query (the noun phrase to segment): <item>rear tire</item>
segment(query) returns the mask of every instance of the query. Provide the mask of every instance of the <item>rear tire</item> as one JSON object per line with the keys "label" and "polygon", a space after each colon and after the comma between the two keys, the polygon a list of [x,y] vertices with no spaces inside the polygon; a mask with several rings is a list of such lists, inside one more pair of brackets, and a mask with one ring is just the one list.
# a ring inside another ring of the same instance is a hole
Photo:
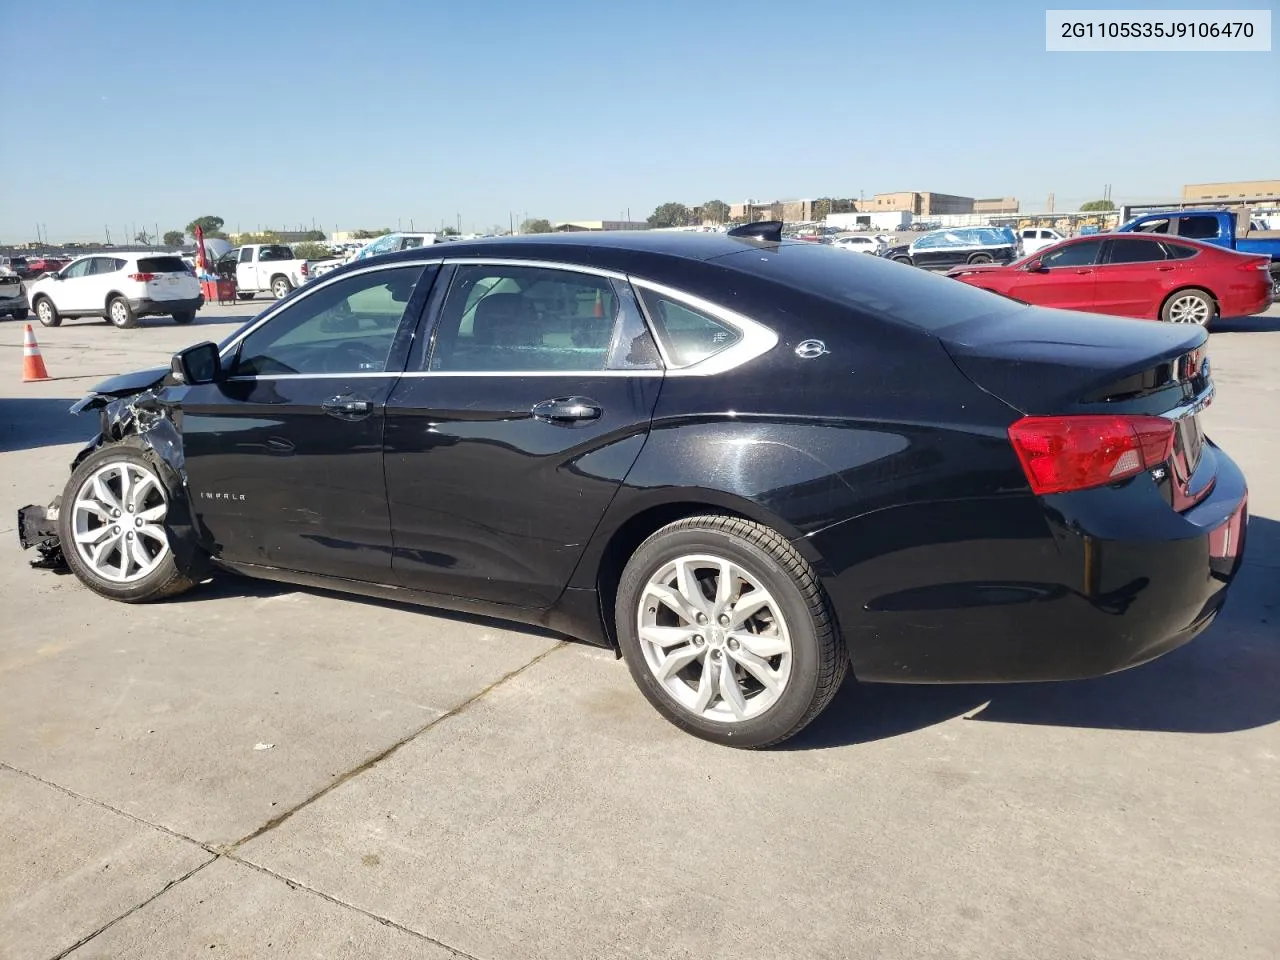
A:
{"label": "rear tire", "polygon": [[251,293],[238,292],[236,297],[240,300],[251,300],[255,298],[255,293],[249,292]]}
{"label": "rear tire", "polygon": [[1217,312],[1216,302],[1207,292],[1197,289],[1184,289],[1173,292],[1165,302],[1161,311],[1161,320],[1168,323],[1192,324],[1207,327],[1215,317]]}
{"label": "rear tire", "polygon": [[979,253],[970,257],[968,261],[971,264],[989,264],[993,262],[993,258],[988,254]]}
{"label": "rear tire", "polygon": [[184,311],[182,312],[176,312],[171,315],[175,323],[183,325],[192,323],[195,319],[196,315],[195,311]]}
{"label": "rear tire", "polygon": [[[178,570],[164,524],[173,495],[164,485],[163,475],[135,438],[98,448],[79,464],[64,487],[57,525],[64,556],[73,573],[86,587],[104,597],[130,603],[150,602],[181,594],[195,583]],[[127,471],[129,483],[122,482]]]}
{"label": "rear tire", "polygon": [[293,289],[291,282],[286,277],[276,277],[272,283],[272,292],[276,299],[281,299],[288,295]]}
{"label": "rear tire", "polygon": [[912,260],[908,257],[900,256],[896,256],[891,259],[895,262],[907,265],[912,265]]}
{"label": "rear tire", "polygon": [[38,321],[45,327],[57,327],[61,324],[62,319],[56,307],[48,297],[38,297],[34,305]]}
{"label": "rear tire", "polygon": [[106,314],[107,320],[114,326],[121,329],[131,328],[137,325],[138,319],[129,303],[124,297],[117,296],[108,301]]}
{"label": "rear tire", "polygon": [[728,746],[758,748],[776,744],[798,733],[826,707],[844,679],[849,661],[827,599],[813,569],[786,539],[770,528],[736,517],[712,515],[691,517],[667,525],[648,538],[632,555],[619,581],[614,619],[621,650],[632,676],[649,702],[670,722],[695,736]]}

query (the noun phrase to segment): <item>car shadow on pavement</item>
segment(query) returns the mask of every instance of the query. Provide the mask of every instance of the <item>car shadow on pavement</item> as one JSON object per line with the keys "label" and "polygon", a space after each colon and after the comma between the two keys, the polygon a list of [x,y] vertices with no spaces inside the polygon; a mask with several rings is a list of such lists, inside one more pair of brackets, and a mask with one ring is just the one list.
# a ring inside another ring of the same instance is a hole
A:
{"label": "car shadow on pavement", "polygon": [[864,743],[904,734],[962,716],[977,721],[1122,730],[1213,734],[1251,729],[1280,721],[1280,523],[1270,518],[1252,517],[1248,528],[1247,559],[1215,624],[1190,643],[1146,665],[1097,679],[1029,684],[929,685],[858,684],[850,679],[821,717],[780,749],[818,749]]}
{"label": "car shadow on pavement", "polygon": [[69,409],[80,397],[72,398],[0,398],[0,452],[9,452],[80,441],[86,442],[97,432],[98,416],[78,417],[70,414]]}
{"label": "car shadow on pavement", "polygon": [[1211,333],[1241,333],[1274,332],[1280,331],[1280,316],[1267,314],[1248,317],[1218,320],[1213,323],[1210,329]]}

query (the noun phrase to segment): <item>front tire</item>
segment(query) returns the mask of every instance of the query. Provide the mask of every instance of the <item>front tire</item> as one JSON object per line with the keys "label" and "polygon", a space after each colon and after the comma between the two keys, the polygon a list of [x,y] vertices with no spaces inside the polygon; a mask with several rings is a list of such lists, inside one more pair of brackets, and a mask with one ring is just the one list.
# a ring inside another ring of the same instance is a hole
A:
{"label": "front tire", "polygon": [[912,265],[912,260],[908,257],[901,256],[897,256],[892,258],[893,262],[908,265]]}
{"label": "front tire", "polygon": [[124,297],[118,296],[111,299],[108,304],[106,313],[108,321],[114,326],[121,329],[131,328],[137,325],[138,320],[128,301]]}
{"label": "front tire", "polygon": [[29,314],[29,310],[25,308],[13,311],[13,318],[18,321],[24,321],[28,319]]}
{"label": "front tire", "polygon": [[1161,319],[1168,323],[1191,324],[1207,327],[1215,316],[1217,311],[1216,303],[1208,293],[1195,289],[1178,290],[1167,299],[1161,311]]}
{"label": "front tire", "polygon": [[174,322],[181,325],[185,325],[194,322],[196,315],[195,311],[183,311],[181,312],[176,312],[171,315]]}
{"label": "front tire", "polygon": [[291,282],[287,278],[281,277],[277,277],[272,283],[272,293],[276,299],[281,299],[288,295],[293,289]]}
{"label": "front tire", "polygon": [[60,326],[62,319],[56,307],[48,297],[42,297],[36,300],[35,307],[37,318],[42,326],[51,328]]}
{"label": "front tire", "polygon": [[620,646],[632,676],[649,702],[674,725],[705,740],[736,747],[757,748],[779,743],[798,733],[828,705],[846,674],[848,660],[824,592],[811,567],[783,537],[770,528],[733,516],[697,516],[672,523],[653,534],[632,554],[619,583],[614,617]]}
{"label": "front tire", "polygon": [[153,461],[145,454],[136,439],[100,447],[81,462],[65,485],[58,517],[58,531],[64,555],[73,573],[85,586],[104,597],[130,603],[154,601],[182,593],[195,584],[177,569],[165,524],[172,496]]}

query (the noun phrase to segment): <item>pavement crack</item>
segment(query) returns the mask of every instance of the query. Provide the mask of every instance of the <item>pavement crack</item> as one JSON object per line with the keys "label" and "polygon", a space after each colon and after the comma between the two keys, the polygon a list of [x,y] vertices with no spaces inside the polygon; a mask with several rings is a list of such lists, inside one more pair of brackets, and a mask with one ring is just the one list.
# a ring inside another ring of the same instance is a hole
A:
{"label": "pavement crack", "polygon": [[462,960],[481,960],[478,957],[421,932],[354,904],[340,899],[315,888],[234,854],[223,854],[223,858],[242,865],[286,884],[289,888],[306,892],[335,905],[356,912],[381,924],[446,950]]}
{"label": "pavement crack", "polygon": [[53,956],[50,960],[61,960],[91,941],[118,923],[149,905],[173,887],[183,882],[218,859],[217,855],[213,855],[208,859],[181,876],[169,881],[157,892],[128,910],[104,924],[68,948]]}
{"label": "pavement crack", "polygon": [[325,796],[333,790],[393,755],[400,749],[440,723],[460,714],[493,690],[539,663],[553,652],[565,646],[566,641],[560,641],[526,663],[510,671],[455,707],[430,720],[376,754],[342,774],[294,806],[284,811],[241,839],[215,851],[224,855],[230,854],[245,844],[275,829],[299,812]]}
{"label": "pavement crack", "polygon": [[40,783],[76,799],[93,805],[123,817],[143,826],[154,829],[174,838],[197,846],[211,854],[216,855],[220,852],[210,845],[165,826],[152,822],[93,797],[84,794],[3,761],[0,761],[0,768],[14,773]]}

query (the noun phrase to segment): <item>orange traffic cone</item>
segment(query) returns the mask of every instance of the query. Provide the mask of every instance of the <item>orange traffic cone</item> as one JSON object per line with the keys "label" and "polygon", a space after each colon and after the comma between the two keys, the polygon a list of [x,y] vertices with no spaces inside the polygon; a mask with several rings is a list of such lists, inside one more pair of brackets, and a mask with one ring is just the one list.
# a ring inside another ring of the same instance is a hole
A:
{"label": "orange traffic cone", "polygon": [[602,296],[601,290],[597,289],[593,309],[593,317],[598,318],[602,318],[604,314]]}
{"label": "orange traffic cone", "polygon": [[26,324],[24,332],[23,357],[23,382],[43,381],[51,379],[46,368],[31,324]]}

